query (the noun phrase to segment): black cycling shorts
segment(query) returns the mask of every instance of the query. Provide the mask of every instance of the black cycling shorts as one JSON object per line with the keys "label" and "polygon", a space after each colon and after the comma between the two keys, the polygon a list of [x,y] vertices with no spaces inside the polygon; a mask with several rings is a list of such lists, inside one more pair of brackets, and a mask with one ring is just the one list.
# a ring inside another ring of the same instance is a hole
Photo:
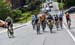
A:
{"label": "black cycling shorts", "polygon": [[59,18],[60,21],[62,21],[62,18]]}
{"label": "black cycling shorts", "polygon": [[55,21],[58,21],[58,19],[55,19]]}

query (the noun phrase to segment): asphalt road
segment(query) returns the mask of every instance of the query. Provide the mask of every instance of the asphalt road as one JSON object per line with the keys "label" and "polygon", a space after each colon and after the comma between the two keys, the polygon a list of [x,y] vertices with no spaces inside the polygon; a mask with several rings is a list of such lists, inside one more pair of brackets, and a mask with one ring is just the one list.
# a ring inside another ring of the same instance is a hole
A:
{"label": "asphalt road", "polygon": [[62,31],[59,27],[59,31],[58,32],[54,26],[53,33],[51,34],[48,27],[46,28],[45,32],[42,32],[42,28],[41,30],[41,34],[37,35],[36,32],[36,30],[33,31],[32,26],[33,25],[29,24],[28,25],[17,29],[13,32],[15,32],[15,38],[13,38],[9,39],[6,32],[5,33],[1,33],[0,36],[0,45],[75,45],[74,41],[72,39],[68,33],[65,29],[65,27]]}

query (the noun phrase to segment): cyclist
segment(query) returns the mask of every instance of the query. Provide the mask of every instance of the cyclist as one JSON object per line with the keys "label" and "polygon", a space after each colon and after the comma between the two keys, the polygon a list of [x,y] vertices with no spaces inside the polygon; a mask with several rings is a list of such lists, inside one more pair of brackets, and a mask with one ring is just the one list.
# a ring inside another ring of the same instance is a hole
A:
{"label": "cyclist", "polygon": [[44,33],[46,26],[46,13],[42,13],[40,16],[40,22]]}
{"label": "cyclist", "polygon": [[9,38],[13,38],[14,36],[13,26],[13,22],[12,18],[8,16],[5,21],[8,23],[6,27],[7,27],[8,31],[7,30],[8,36]]}
{"label": "cyclist", "polygon": [[52,33],[53,25],[54,21],[52,16],[50,15],[48,15],[47,19],[47,23],[49,27],[51,33]]}
{"label": "cyclist", "polygon": [[63,18],[63,13],[60,13],[59,18],[59,22],[62,30]]}
{"label": "cyclist", "polygon": [[69,13],[68,12],[64,13],[66,14],[66,18],[68,27],[69,29],[71,24],[71,19]]}
{"label": "cyclist", "polygon": [[58,30],[59,26],[59,19],[58,15],[55,15],[54,19],[57,30]]}
{"label": "cyclist", "polygon": [[35,24],[37,32],[37,34],[40,34],[40,23],[38,14],[36,14],[35,17]]}
{"label": "cyclist", "polygon": [[32,14],[32,21],[33,31],[35,28],[35,19],[36,19],[34,14],[33,16]]}

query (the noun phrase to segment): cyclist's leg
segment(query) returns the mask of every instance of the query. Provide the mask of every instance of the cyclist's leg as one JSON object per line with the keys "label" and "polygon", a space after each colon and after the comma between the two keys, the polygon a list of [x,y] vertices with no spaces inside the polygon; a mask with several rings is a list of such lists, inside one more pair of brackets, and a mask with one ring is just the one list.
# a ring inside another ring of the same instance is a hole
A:
{"label": "cyclist's leg", "polygon": [[62,21],[60,21],[60,26],[62,30]]}
{"label": "cyclist's leg", "polygon": [[8,25],[8,29],[9,37],[10,38],[14,37],[13,33],[14,35],[13,26],[14,25],[9,24],[11,25]]}
{"label": "cyclist's leg", "polygon": [[35,28],[35,23],[32,19],[32,21],[33,31]]}
{"label": "cyclist's leg", "polygon": [[33,24],[33,30],[35,30],[35,24]]}
{"label": "cyclist's leg", "polygon": [[47,24],[50,30],[51,33],[51,25],[49,21]]}
{"label": "cyclist's leg", "polygon": [[61,20],[61,28],[63,28],[63,24]]}
{"label": "cyclist's leg", "polygon": [[58,21],[56,21],[56,27],[58,31]]}
{"label": "cyclist's leg", "polygon": [[46,26],[46,22],[44,22],[46,21],[42,22],[42,27],[44,33]]}
{"label": "cyclist's leg", "polygon": [[52,22],[49,27],[50,29],[51,34],[52,32],[53,26]]}
{"label": "cyclist's leg", "polygon": [[44,33],[43,22],[41,22],[41,26]]}
{"label": "cyclist's leg", "polygon": [[62,29],[62,24],[63,18],[62,17],[60,18],[59,19],[60,28]]}
{"label": "cyclist's leg", "polygon": [[46,21],[44,21],[43,26],[44,31],[46,27]]}
{"label": "cyclist's leg", "polygon": [[69,21],[68,19],[68,27],[70,30],[71,23],[70,19]]}
{"label": "cyclist's leg", "polygon": [[66,18],[67,24],[68,26],[68,20],[70,20]]}
{"label": "cyclist's leg", "polygon": [[14,36],[13,24],[11,24],[10,28],[11,26],[11,34],[13,38]]}
{"label": "cyclist's leg", "polygon": [[36,24],[37,30],[37,34],[41,33],[40,32],[40,24],[38,24],[40,23]]}
{"label": "cyclist's leg", "polygon": [[47,24],[49,28],[51,33],[52,33],[52,27],[51,22],[48,22]]}
{"label": "cyclist's leg", "polygon": [[9,26],[8,24],[7,30],[8,28],[7,33],[8,37],[11,38]]}

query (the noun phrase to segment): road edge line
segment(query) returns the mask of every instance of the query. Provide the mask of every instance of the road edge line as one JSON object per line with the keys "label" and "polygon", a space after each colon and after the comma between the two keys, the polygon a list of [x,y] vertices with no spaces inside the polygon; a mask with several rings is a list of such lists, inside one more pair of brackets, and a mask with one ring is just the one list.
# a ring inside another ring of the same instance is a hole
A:
{"label": "road edge line", "polygon": [[75,38],[71,32],[70,32],[68,28],[67,30],[67,27],[63,24],[64,27],[73,40],[75,43]]}

